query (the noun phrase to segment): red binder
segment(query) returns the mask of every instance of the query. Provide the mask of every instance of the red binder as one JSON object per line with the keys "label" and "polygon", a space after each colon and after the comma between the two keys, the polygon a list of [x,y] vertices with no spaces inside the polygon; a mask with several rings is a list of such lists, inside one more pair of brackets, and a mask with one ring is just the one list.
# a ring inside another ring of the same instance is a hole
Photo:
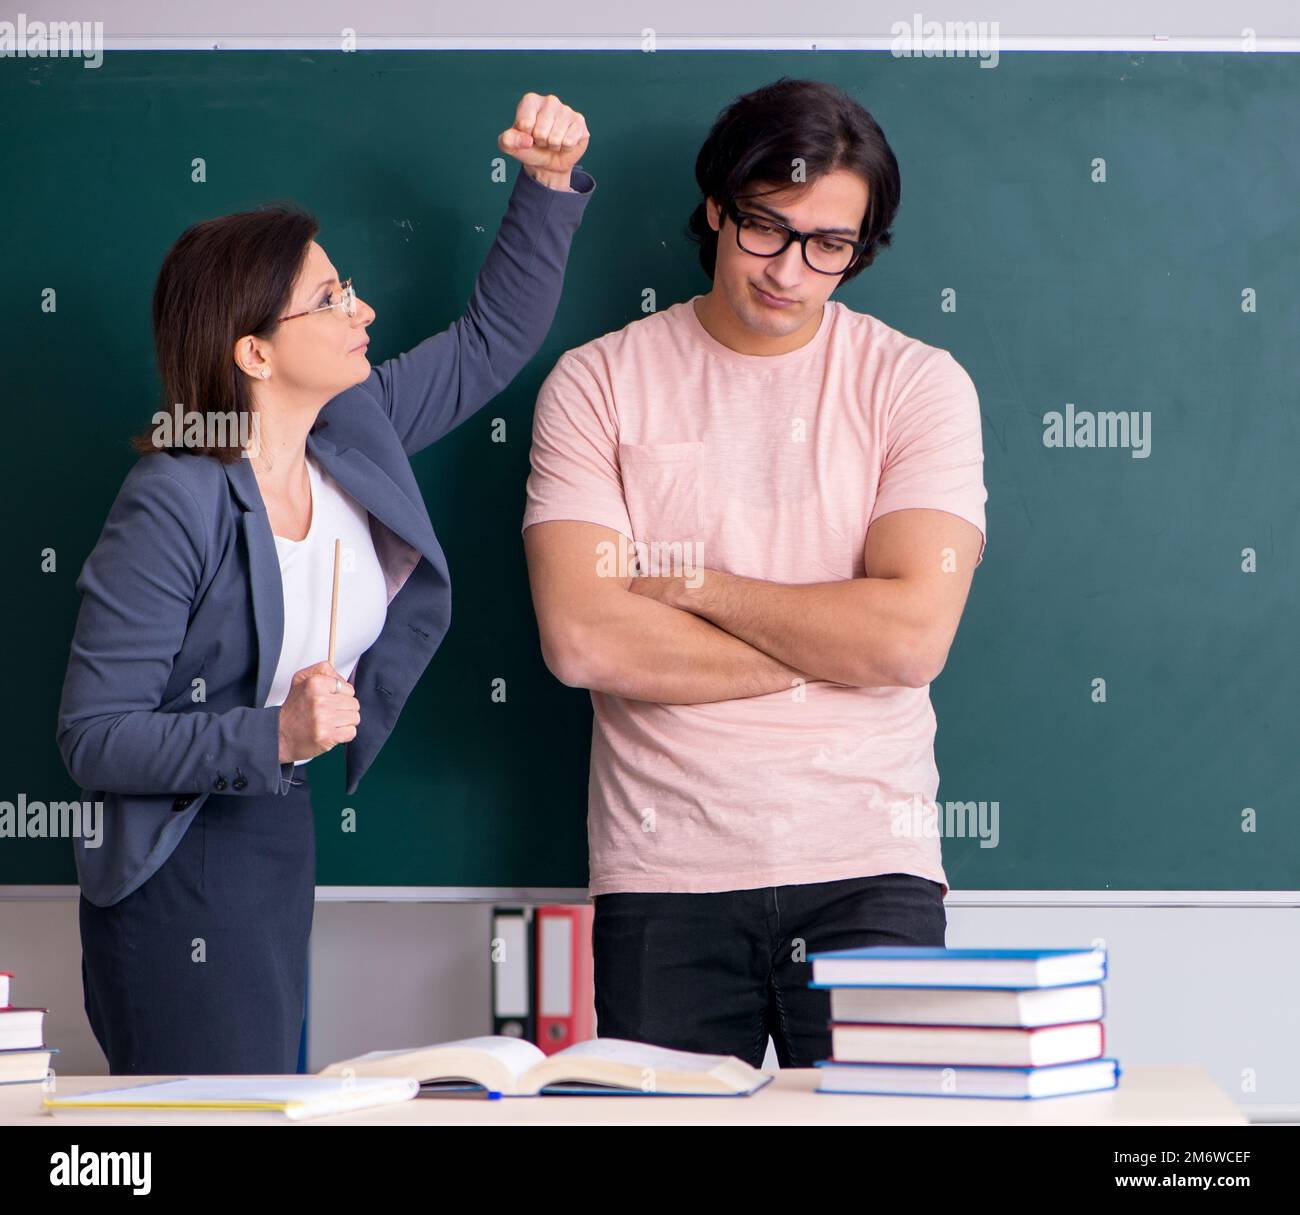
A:
{"label": "red binder", "polygon": [[595,1036],[594,984],[591,941],[594,906],[587,903],[580,905],[549,905],[537,907],[535,916],[536,1002],[537,1046],[548,1055]]}

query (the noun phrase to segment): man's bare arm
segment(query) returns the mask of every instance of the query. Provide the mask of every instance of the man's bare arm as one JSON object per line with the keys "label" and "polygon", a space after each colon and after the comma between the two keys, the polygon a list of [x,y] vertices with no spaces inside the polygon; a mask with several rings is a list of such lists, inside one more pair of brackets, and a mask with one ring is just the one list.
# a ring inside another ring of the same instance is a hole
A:
{"label": "man's bare arm", "polygon": [[834,582],[794,585],[740,577],[713,570],[704,571],[695,588],[674,577],[641,577],[632,582],[633,593],[691,612],[815,678],[864,687],[897,686],[924,687],[942,671],[966,601],[981,542],[980,530],[964,519],[942,510],[904,509],[881,516],[869,528],[864,551],[867,577]]}
{"label": "man's bare arm", "polygon": [[701,703],[752,697],[788,689],[804,678],[799,672],[697,615],[630,592],[632,578],[601,571],[627,543],[614,529],[582,521],[554,520],[531,525],[523,535],[544,661],[552,673],[565,684],[628,698],[663,703]]}

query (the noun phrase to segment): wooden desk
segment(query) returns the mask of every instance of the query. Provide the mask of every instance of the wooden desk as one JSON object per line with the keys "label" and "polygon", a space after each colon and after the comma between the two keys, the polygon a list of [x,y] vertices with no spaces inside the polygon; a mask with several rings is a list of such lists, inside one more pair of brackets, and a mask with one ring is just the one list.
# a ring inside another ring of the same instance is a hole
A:
{"label": "wooden desk", "polygon": [[[1027,1101],[831,1095],[815,1093],[818,1069],[782,1069],[773,1082],[750,1098],[551,1097],[540,1099],[416,1099],[397,1105],[285,1125],[586,1125],[598,1124],[793,1125],[1152,1125],[1156,1126],[1247,1125],[1248,1120],[1199,1065],[1151,1065],[1122,1070],[1119,1088],[1102,1093]],[[61,1125],[148,1124],[143,1117],[115,1118],[111,1113],[50,1115],[41,1109],[41,1085],[0,1086],[0,1125]],[[143,1082],[151,1077],[60,1076],[56,1090],[64,1095]],[[227,1125],[258,1120],[235,1115],[195,1114],[158,1117],[157,1124]]]}

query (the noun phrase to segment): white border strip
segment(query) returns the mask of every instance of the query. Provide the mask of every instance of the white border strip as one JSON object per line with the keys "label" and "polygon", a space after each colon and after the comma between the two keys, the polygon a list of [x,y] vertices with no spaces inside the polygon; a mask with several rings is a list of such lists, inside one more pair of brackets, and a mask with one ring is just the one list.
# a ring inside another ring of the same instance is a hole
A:
{"label": "white border strip", "polygon": [[[952,890],[945,900],[945,906],[998,907],[1021,908],[1123,907],[1300,908],[1300,891],[1272,890],[1253,891],[1075,890]],[[582,903],[588,900],[586,888],[359,886],[316,886],[315,902],[465,902],[537,904],[550,903]],[[0,901],[77,899],[81,890],[77,885],[0,885]]]}
{"label": "white border strip", "polygon": [[[1059,37],[998,36],[997,52],[1046,51],[1176,52],[1300,52],[1300,36],[1256,37],[1254,51],[1244,51],[1240,37],[1216,36],[1077,36]],[[463,35],[356,37],[356,50],[641,50],[641,40],[638,36],[582,35]],[[656,36],[656,50],[841,51],[890,50],[895,43],[891,35],[860,36],[800,34],[794,35],[660,35]],[[340,51],[341,33],[274,36],[215,33],[211,34],[104,36],[104,50],[299,50]]]}

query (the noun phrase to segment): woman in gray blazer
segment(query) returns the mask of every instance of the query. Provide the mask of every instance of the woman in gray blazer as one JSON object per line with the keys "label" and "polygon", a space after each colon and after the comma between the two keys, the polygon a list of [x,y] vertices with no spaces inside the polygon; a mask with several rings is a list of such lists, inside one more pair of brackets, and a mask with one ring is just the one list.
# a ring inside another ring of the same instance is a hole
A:
{"label": "woman in gray blazer", "polygon": [[[296,207],[272,206],[196,224],[167,253],[153,296],[153,327],[166,408],[156,416],[76,583],[82,598],[61,698],[57,736],[63,759],[86,799],[104,803],[102,844],[76,840],[86,1011],[113,1073],[287,1073],[297,1069],[315,878],[315,838],[305,761],[343,742],[348,794],[354,792],[450,624],[449,574],[410,465],[410,456],[439,439],[497,394],[537,351],[554,318],[570,244],[596,183],[576,164],[589,143],[584,117],[552,96],[527,93],[497,147],[523,164],[463,317],[405,353],[371,368],[364,349],[374,312],[339,275],[315,237],[317,222]],[[335,666],[326,661],[335,537],[345,537]]]}

